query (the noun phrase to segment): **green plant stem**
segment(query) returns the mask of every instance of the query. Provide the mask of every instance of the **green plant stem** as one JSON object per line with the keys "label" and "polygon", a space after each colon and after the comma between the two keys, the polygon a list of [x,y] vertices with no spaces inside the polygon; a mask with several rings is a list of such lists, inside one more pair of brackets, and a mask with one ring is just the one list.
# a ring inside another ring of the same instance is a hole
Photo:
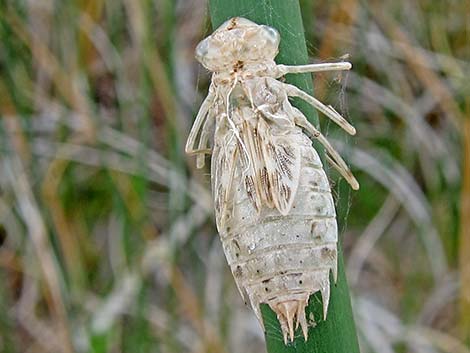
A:
{"label": "green plant stem", "polygon": [[[306,314],[308,319],[313,313],[317,325],[309,328],[309,338],[306,343],[299,331],[294,342],[286,346],[283,341],[279,323],[273,311],[266,305],[262,305],[263,320],[265,324],[267,348],[269,353],[298,352],[335,353],[358,353],[359,349],[354,321],[353,319],[348,288],[345,275],[341,247],[339,247],[338,274],[338,281],[336,285],[332,285],[330,303],[327,320],[322,322],[322,307],[319,293],[314,294],[310,299]],[[281,35],[280,51],[275,60],[279,63],[294,65],[308,63],[308,58],[300,9],[298,0],[211,0],[209,5],[212,24],[214,29],[230,18],[238,16],[244,17],[257,23],[270,25],[278,30]],[[312,80],[309,74],[302,75],[288,75],[285,80],[297,86],[306,92],[313,93]],[[318,125],[316,112],[302,102],[294,102],[307,116],[311,122]],[[333,283],[331,277],[329,282]]]}

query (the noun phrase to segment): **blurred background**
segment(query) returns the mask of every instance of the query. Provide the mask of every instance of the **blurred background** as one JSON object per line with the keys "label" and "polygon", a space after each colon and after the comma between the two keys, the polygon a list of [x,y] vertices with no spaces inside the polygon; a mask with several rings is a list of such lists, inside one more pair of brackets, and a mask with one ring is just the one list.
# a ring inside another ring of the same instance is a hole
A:
{"label": "blurred background", "polygon": [[[195,159],[184,156],[183,145],[196,112],[207,91],[210,75],[193,59],[195,44],[212,31],[204,0],[100,0],[40,1],[0,1],[0,352],[264,352],[264,336],[251,310],[243,305],[225,260],[214,225],[209,183],[209,170],[195,170]],[[330,174],[334,188],[357,327],[363,352],[469,353],[470,330],[470,51],[469,2],[432,0],[340,1],[301,0],[310,62],[336,61],[348,54],[354,69],[346,75],[323,74],[315,76],[316,96],[342,112],[357,127],[358,135],[348,139],[320,116],[323,130],[343,154],[361,183],[361,189],[353,194],[332,170]]]}

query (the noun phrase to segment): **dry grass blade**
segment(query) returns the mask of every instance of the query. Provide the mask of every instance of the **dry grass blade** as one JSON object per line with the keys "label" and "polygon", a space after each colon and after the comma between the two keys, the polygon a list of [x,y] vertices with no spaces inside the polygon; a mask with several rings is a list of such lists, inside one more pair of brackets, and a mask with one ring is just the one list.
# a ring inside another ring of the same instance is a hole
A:
{"label": "dry grass blade", "polygon": [[60,326],[56,328],[60,334],[61,339],[60,344],[64,353],[69,353],[73,352],[73,348],[70,335],[68,319],[62,294],[62,289],[64,286],[57,264],[51,250],[51,245],[46,233],[46,228],[26,175],[19,159],[16,158],[2,159],[2,168],[5,172],[6,176],[9,180],[16,198],[21,216],[27,227],[28,233],[35,248],[35,252],[43,275],[46,280],[48,289],[50,296],[49,308],[51,312],[57,319]]}
{"label": "dry grass blade", "polygon": [[[407,171],[400,165],[392,160],[392,159],[377,151],[370,151],[353,148],[350,152],[350,160],[353,165],[368,174],[390,191],[408,212],[418,228],[426,235],[421,238],[428,254],[428,257],[436,283],[447,271],[447,263],[446,256],[437,232],[433,224],[430,212],[429,206],[424,195]],[[340,151],[346,151],[346,147],[338,142],[337,145]],[[376,158],[381,155],[382,157]]]}

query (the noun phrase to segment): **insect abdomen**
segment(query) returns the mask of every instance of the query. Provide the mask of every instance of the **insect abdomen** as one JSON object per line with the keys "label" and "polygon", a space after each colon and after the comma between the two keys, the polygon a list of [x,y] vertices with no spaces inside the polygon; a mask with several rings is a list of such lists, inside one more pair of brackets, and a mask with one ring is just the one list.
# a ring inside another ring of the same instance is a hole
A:
{"label": "insect abdomen", "polygon": [[329,297],[329,273],[331,269],[336,277],[337,255],[337,229],[335,209],[328,181],[317,153],[306,136],[300,133],[294,133],[291,142],[299,144],[301,155],[301,174],[298,188],[292,207],[287,215],[282,217],[276,209],[264,208],[258,214],[246,194],[244,185],[234,185],[234,199],[230,202],[232,206],[232,216],[225,229],[219,229],[225,253],[238,287],[245,299],[249,300],[261,323],[259,303],[267,303],[275,310],[282,325],[282,314],[277,310],[279,303],[292,302],[299,303],[299,307],[302,312],[296,315],[300,321],[309,297],[313,292],[322,291],[325,312]]}

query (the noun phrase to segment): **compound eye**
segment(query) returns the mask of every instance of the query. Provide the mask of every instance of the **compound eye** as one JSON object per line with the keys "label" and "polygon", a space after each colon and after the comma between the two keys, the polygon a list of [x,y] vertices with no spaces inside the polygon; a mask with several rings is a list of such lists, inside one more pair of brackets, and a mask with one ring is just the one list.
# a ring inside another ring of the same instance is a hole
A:
{"label": "compound eye", "polygon": [[262,26],[264,31],[269,41],[274,44],[278,44],[280,39],[280,37],[279,32],[275,29],[269,26],[264,25]]}
{"label": "compound eye", "polygon": [[202,40],[197,46],[195,50],[195,55],[197,60],[198,59],[200,61],[206,56],[209,50],[209,44],[207,39]]}

